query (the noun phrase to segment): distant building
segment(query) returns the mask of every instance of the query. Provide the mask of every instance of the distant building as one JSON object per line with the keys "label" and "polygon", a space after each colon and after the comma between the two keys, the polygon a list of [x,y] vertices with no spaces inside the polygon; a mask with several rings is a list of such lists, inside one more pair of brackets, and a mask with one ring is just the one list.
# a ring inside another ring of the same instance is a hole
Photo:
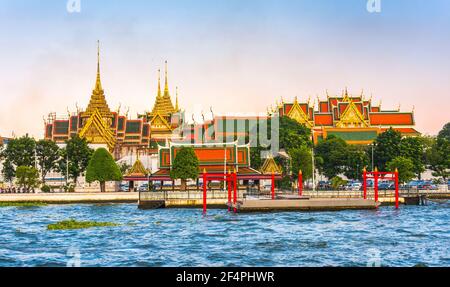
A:
{"label": "distant building", "polygon": [[358,96],[350,96],[346,89],[342,96],[331,97],[327,95],[327,101],[318,100],[318,110],[308,102],[298,102],[297,97],[293,103],[280,103],[271,113],[277,112],[280,116],[287,116],[312,129],[315,143],[326,138],[332,134],[343,139],[350,144],[371,144],[379,134],[385,131],[391,127],[399,132],[404,136],[416,136],[420,134],[415,128],[414,112],[401,112],[399,107],[397,110],[382,110],[380,105],[376,106],[372,105],[371,99],[365,99],[364,95]]}

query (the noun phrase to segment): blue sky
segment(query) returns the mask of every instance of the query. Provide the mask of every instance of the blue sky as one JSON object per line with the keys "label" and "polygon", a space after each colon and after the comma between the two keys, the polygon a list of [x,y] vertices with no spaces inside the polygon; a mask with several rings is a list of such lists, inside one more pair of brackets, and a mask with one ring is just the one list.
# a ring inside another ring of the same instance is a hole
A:
{"label": "blue sky", "polygon": [[301,99],[324,97],[326,89],[331,94],[339,94],[346,86],[353,94],[360,94],[362,90],[377,103],[381,100],[385,109],[396,109],[401,102],[401,110],[410,111],[415,105],[417,130],[434,135],[449,119],[448,112],[450,105],[450,0],[381,0],[381,13],[369,13],[366,9],[367,0],[299,0],[295,1],[271,0],[169,0],[163,1],[81,0],[81,13],[67,13],[65,0],[0,0],[0,96],[3,103],[0,107],[0,135],[9,136],[13,130],[17,134],[29,133],[42,138],[43,130],[42,117],[51,112],[66,115],[66,111],[87,105],[95,81],[96,41],[101,39],[102,79],[109,106],[115,110],[121,103],[123,109],[129,108],[131,117],[152,108],[156,91],[158,68],[162,68],[165,60],[169,61],[170,86],[173,95],[177,85],[180,90],[180,103],[188,115],[213,107],[217,115],[233,112],[248,113],[262,112],[282,96],[287,102],[297,96]]}

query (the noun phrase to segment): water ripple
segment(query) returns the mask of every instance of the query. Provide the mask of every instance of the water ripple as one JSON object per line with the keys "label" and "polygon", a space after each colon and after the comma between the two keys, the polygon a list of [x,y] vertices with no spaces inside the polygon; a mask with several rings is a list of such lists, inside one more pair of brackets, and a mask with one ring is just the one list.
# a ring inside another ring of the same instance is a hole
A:
{"label": "water ripple", "polygon": [[[186,209],[138,210],[135,204],[107,205],[56,205],[30,208],[12,207],[0,208],[0,266],[65,266],[71,260],[79,258],[81,266],[228,266],[365,266],[372,260],[378,260],[382,266],[450,266],[449,202],[431,202],[428,207],[403,206],[398,211],[390,207],[383,207],[376,211],[353,211],[304,213],[298,212],[243,214],[236,215],[223,210],[210,210],[204,218],[199,209]],[[122,226],[80,230],[48,231],[46,225],[71,218],[79,220],[112,221]],[[76,250],[80,255],[69,254],[68,250]]]}

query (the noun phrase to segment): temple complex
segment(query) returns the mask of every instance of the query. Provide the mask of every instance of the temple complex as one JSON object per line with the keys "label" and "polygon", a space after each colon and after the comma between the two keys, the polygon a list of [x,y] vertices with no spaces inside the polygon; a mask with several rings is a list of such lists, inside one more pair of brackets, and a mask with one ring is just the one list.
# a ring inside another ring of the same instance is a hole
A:
{"label": "temple complex", "polygon": [[[130,182],[139,181],[171,181],[169,174],[172,164],[178,150],[183,146],[192,146],[200,162],[200,168],[210,174],[227,172],[236,169],[239,180],[263,180],[274,174],[280,174],[281,170],[269,153],[263,165],[258,170],[250,168],[250,148],[261,132],[266,131],[270,120],[274,117],[288,117],[311,129],[315,144],[333,134],[343,139],[348,143],[365,145],[371,144],[379,134],[392,127],[404,136],[414,136],[420,133],[414,129],[414,112],[401,112],[399,108],[395,110],[383,110],[380,104],[376,106],[372,104],[372,99],[366,99],[363,94],[356,96],[349,95],[347,89],[339,96],[327,96],[326,100],[319,100],[311,105],[310,101],[300,101],[296,98],[290,103],[281,102],[261,116],[245,116],[241,117],[215,116],[201,123],[185,123],[184,114],[179,105],[177,87],[174,102],[169,90],[167,61],[165,64],[164,81],[164,89],[161,88],[161,74],[159,70],[156,96],[151,111],[146,111],[135,119],[129,119],[127,115],[120,115],[120,108],[115,111],[109,108],[101,81],[100,64],[100,50],[98,46],[97,57],[97,71],[95,85],[88,105],[85,110],[78,110],[62,118],[57,118],[55,114],[50,114],[45,122],[45,139],[54,141],[60,144],[77,135],[87,140],[94,148],[100,146],[108,148],[117,160],[127,163],[132,167],[126,177]],[[267,134],[268,140],[274,136]]]}
{"label": "temple complex", "polygon": [[322,100],[318,99],[318,106],[316,110],[315,104],[311,105],[310,101],[306,102],[299,102],[296,97],[294,102],[277,104],[277,107],[271,110],[270,114],[278,113],[281,116],[287,116],[312,129],[315,143],[326,138],[330,135],[334,135],[343,139],[350,144],[370,144],[376,139],[377,135],[385,131],[391,127],[398,131],[404,136],[415,136],[420,134],[414,128],[414,112],[401,112],[400,107],[395,110],[382,110],[381,103],[377,106],[372,104],[372,99],[365,99],[364,95],[356,96],[350,96],[346,88],[341,96],[327,96],[327,100]]}
{"label": "temple complex", "polygon": [[[120,108],[116,111],[111,110],[107,102],[101,81],[100,66],[100,49],[98,48],[97,74],[94,88],[88,105],[85,110],[78,110],[74,113],[70,113],[65,117],[57,117],[56,114],[50,114],[45,122],[45,139],[54,141],[59,144],[64,144],[65,141],[77,135],[87,140],[91,146],[98,147],[100,146],[108,148],[114,155],[117,160],[128,154],[137,154],[137,150],[148,148],[151,136],[151,123],[147,121],[147,118],[130,119],[125,115],[120,115]],[[168,109],[165,98],[159,97],[156,99],[164,103],[164,108]],[[161,105],[159,103],[157,111]],[[166,81],[166,90],[168,90]]]}

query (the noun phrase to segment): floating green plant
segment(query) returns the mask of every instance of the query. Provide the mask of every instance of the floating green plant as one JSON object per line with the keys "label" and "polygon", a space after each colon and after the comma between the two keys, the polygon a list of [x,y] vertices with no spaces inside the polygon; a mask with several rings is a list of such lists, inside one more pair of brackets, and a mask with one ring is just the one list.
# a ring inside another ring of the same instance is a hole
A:
{"label": "floating green plant", "polygon": [[48,204],[41,202],[0,202],[0,207],[32,207],[45,206]]}
{"label": "floating green plant", "polygon": [[54,224],[49,224],[47,228],[49,230],[65,230],[82,229],[98,227],[113,227],[121,225],[119,224],[118,224],[110,222],[106,222],[86,221],[78,221],[71,219],[72,220],[67,220],[58,222]]}

